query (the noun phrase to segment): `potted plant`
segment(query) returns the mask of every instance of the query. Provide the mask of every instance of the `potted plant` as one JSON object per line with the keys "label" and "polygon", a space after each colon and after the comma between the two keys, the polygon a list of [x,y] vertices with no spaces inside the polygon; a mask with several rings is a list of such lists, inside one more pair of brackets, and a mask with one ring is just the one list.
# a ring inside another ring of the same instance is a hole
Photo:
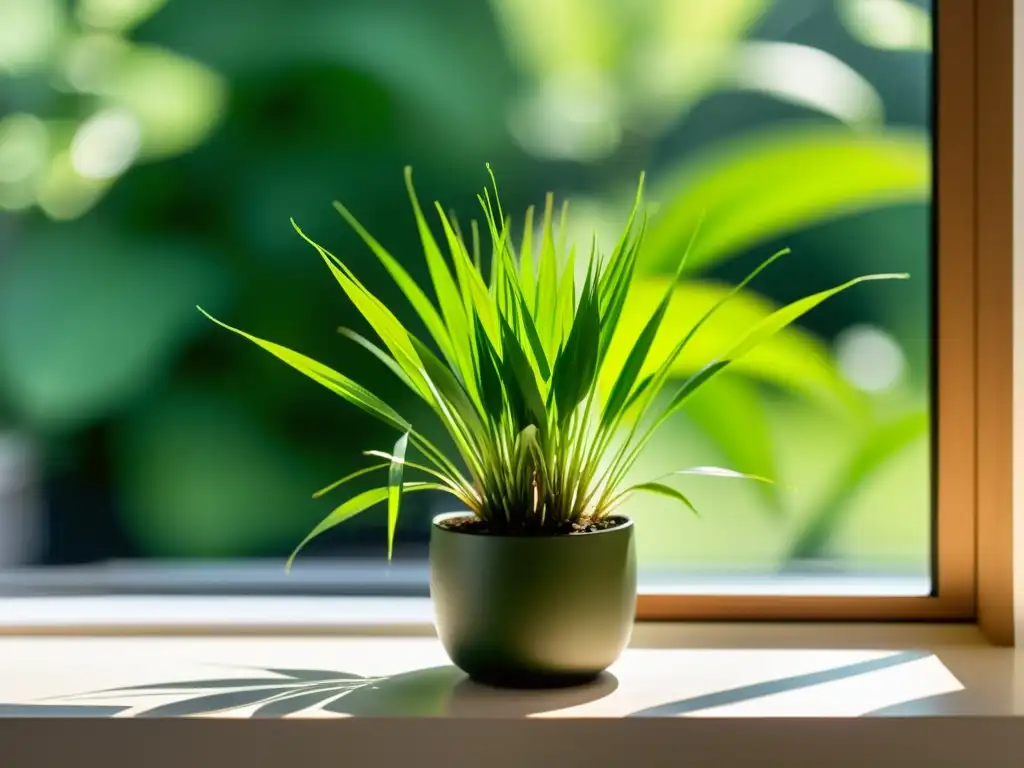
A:
{"label": "potted plant", "polygon": [[[556,227],[550,193],[535,233],[533,208],[527,210],[520,240],[514,245],[496,185],[479,196],[490,244],[485,258],[476,225],[467,234],[436,204],[443,239],[439,244],[417,199],[409,168],[404,175],[435,294],[431,298],[341,203],[334,206],[371,249],[408,300],[432,338],[423,342],[337,258],[293,226],[318,252],[341,287],[378,336],[382,346],[347,328],[341,332],[375,356],[432,409],[451,438],[452,450],[440,448],[380,398],[345,375],[293,351],[227,326],[391,427],[400,435],[390,451],[366,451],[380,461],[350,474],[317,494],[329,492],[360,476],[379,472],[386,482],[348,498],[308,534],[287,562],[312,538],[373,506],[386,503],[389,558],[403,494],[431,490],[451,494],[459,509],[433,519],[430,544],[431,591],[440,639],[455,664],[475,679],[492,684],[522,686],[562,684],[594,678],[616,659],[630,638],[635,608],[636,574],[633,523],[619,511],[622,503],[635,493],[658,493],[692,509],[690,500],[664,478],[628,485],[627,475],[654,432],[700,388],[737,359],[823,301],[859,282],[907,275],[867,275],[801,299],[770,314],[694,375],[669,389],[671,364],[711,315],[786,250],[773,254],[689,329],[662,328],[672,290],[658,304],[624,360],[611,361],[608,355],[643,246],[646,217],[641,215],[642,175],[631,213],[613,251],[605,256],[592,246],[578,285],[575,249],[566,249],[566,207]],[[651,359],[652,344],[659,333],[672,333],[676,343],[665,359]],[[748,477],[716,467],[696,467],[672,473]],[[599,387],[605,365],[614,365],[612,387]],[[686,266],[686,252],[678,259],[677,278]]]}

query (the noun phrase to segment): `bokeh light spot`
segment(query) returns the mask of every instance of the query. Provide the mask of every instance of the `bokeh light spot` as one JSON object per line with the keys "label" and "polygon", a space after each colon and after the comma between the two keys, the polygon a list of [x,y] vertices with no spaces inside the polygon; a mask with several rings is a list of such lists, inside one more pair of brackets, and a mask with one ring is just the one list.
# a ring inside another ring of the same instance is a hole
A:
{"label": "bokeh light spot", "polygon": [[881,329],[866,325],[855,325],[846,329],[836,337],[835,350],[838,364],[843,376],[855,386],[866,392],[881,392],[889,389],[899,382],[904,372],[906,362],[903,350],[893,337]]}
{"label": "bokeh light spot", "polygon": [[68,45],[64,61],[64,75],[68,84],[74,89],[83,93],[101,93],[124,56],[130,53],[132,46],[121,37],[104,33],[98,33],[79,36]]}
{"label": "bokeh light spot", "polygon": [[878,48],[890,50],[930,50],[932,46],[931,20],[927,11],[904,0],[847,0],[840,8],[850,30],[861,42]]}
{"label": "bokeh light spot", "polygon": [[14,114],[0,121],[0,184],[15,184],[25,182],[44,167],[48,156],[49,138],[46,126],[38,117],[28,114]]}
{"label": "bokeh light spot", "polygon": [[55,47],[62,27],[61,5],[55,0],[0,0],[0,71],[7,70],[13,73],[18,73],[44,65]]}
{"label": "bokeh light spot", "polygon": [[84,178],[102,180],[118,176],[129,167],[137,155],[141,142],[141,130],[138,120],[128,111],[116,109],[109,109],[97,113],[83,123],[74,136],[71,146],[71,162],[75,171]]}
{"label": "bokeh light spot", "polygon": [[51,159],[50,165],[39,186],[38,195],[38,205],[53,220],[70,220],[80,216],[91,208],[107,188],[107,183],[96,179],[86,178],[75,171],[69,152],[60,152]]}
{"label": "bokeh light spot", "polygon": [[84,24],[90,27],[122,31],[129,29],[152,15],[165,4],[167,0],[79,0],[77,10],[78,19]]}
{"label": "bokeh light spot", "polygon": [[517,103],[510,112],[508,121],[510,132],[525,150],[537,157],[583,161],[592,161],[608,156],[618,147],[622,134],[617,95],[613,84],[598,72],[577,72],[570,74],[561,74],[543,79],[535,91]]}

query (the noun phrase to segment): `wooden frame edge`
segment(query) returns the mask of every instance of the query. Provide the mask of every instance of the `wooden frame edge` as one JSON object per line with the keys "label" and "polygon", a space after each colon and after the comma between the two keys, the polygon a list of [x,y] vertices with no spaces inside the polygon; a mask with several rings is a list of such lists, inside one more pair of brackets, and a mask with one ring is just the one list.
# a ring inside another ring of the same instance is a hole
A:
{"label": "wooden frame edge", "polygon": [[977,185],[976,234],[977,291],[978,295],[976,377],[979,396],[977,400],[977,619],[980,627],[992,643],[1006,646],[1014,644],[1012,507],[1013,459],[1013,52],[1014,0],[977,0],[976,181]]}
{"label": "wooden frame edge", "polygon": [[663,621],[693,621],[697,620],[730,621],[902,621],[913,622],[970,620],[969,606],[954,600],[931,597],[755,596],[729,596],[642,594],[638,596],[637,615],[638,620]]}

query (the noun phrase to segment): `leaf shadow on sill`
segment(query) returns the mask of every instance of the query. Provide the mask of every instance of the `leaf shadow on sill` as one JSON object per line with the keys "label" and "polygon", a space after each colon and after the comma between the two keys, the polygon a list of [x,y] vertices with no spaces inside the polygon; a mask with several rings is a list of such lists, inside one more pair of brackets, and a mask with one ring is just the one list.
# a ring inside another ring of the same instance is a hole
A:
{"label": "leaf shadow on sill", "polygon": [[825,684],[905,664],[929,657],[931,653],[923,651],[904,651],[890,654],[881,658],[858,662],[810,673],[776,679],[658,705],[632,713],[629,717],[662,717],[679,716],[713,708],[758,699],[777,694]]}
{"label": "leaf shadow on sill", "polygon": [[[251,718],[277,718],[319,711],[337,715],[398,717],[419,716],[456,717],[521,717],[578,706],[601,699],[617,689],[619,681],[607,671],[591,683],[573,687],[535,690],[494,688],[474,682],[454,666],[446,665],[380,677],[366,677],[341,671],[267,668],[260,671],[274,676],[168,682],[91,692],[63,698],[62,704],[0,704],[0,717],[125,717],[146,718],[208,716],[256,707],[247,716]],[[128,700],[138,697],[179,695],[186,697],[145,709],[132,705]],[[97,697],[118,705],[77,705],[69,701]]]}
{"label": "leaf shadow on sill", "polygon": [[[367,677],[338,671],[267,668],[259,671],[273,676],[169,682],[91,692],[65,698],[61,704],[0,704],[0,717],[127,717],[146,718],[208,716],[250,709],[246,716],[253,719],[282,717],[319,712],[362,717],[494,717],[517,718],[576,707],[602,699],[617,690],[620,681],[607,671],[587,685],[552,689],[498,689],[473,682],[455,666],[445,665],[380,677]],[[674,717],[821,685],[907,664],[932,656],[926,651],[901,651],[878,658],[668,702],[629,713],[627,717]],[[922,706],[928,712],[937,700],[948,701],[949,693],[866,712],[866,717],[919,714]],[[136,697],[169,696],[179,694],[186,697],[144,709],[125,702]],[[98,697],[118,705],[76,705],[71,700]]]}

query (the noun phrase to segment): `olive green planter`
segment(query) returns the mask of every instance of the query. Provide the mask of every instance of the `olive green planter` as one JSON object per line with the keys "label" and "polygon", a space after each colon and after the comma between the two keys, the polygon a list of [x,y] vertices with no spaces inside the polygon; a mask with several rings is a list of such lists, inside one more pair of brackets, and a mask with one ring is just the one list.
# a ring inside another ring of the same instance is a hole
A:
{"label": "olive green planter", "polygon": [[430,539],[431,589],[439,638],[453,662],[474,679],[488,684],[515,687],[542,687],[580,683],[593,679],[615,661],[629,640],[635,615],[636,585],[634,526],[627,518],[619,526],[595,532],[552,536],[505,536],[453,531],[438,524],[448,519],[464,517],[466,513],[451,513],[434,518]]}

